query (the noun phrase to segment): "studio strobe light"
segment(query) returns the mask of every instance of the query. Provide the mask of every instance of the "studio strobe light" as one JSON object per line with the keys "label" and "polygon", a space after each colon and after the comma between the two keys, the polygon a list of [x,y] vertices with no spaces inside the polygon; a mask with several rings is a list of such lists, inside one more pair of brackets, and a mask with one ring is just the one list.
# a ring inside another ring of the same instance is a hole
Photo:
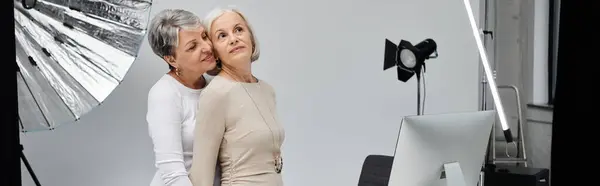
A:
{"label": "studio strobe light", "polygon": [[423,111],[421,104],[421,79],[425,72],[425,60],[438,57],[436,42],[432,39],[426,39],[414,46],[409,41],[403,40],[397,45],[386,38],[385,46],[384,67],[383,71],[396,66],[397,72],[397,77],[399,81],[406,82],[416,75],[417,79],[417,115],[422,115]]}
{"label": "studio strobe light", "polygon": [[419,81],[421,77],[421,70],[424,70],[425,66],[425,60],[437,57],[437,45],[433,39],[427,39],[413,46],[409,41],[403,40],[397,45],[390,41],[391,40],[386,39],[385,47],[384,66],[384,70],[388,69],[395,66],[397,67],[398,75],[398,81],[406,82],[412,78],[416,74]]}

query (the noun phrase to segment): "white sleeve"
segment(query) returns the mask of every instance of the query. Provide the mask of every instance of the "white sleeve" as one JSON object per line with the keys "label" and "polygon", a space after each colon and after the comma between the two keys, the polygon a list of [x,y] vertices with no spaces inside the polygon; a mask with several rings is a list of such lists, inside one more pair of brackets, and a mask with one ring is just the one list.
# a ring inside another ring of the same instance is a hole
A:
{"label": "white sleeve", "polygon": [[153,143],[155,156],[155,165],[160,173],[161,179],[166,186],[192,186],[185,167],[183,155],[182,138],[182,114],[181,101],[178,95],[171,87],[166,86],[164,87],[153,87],[148,96],[147,114],[146,118],[148,123],[149,133]]}

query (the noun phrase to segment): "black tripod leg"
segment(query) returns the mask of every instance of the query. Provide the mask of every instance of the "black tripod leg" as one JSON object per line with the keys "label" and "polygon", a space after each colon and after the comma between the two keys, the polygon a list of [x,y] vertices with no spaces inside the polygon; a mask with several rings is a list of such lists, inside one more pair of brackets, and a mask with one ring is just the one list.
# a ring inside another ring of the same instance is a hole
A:
{"label": "black tripod leg", "polygon": [[21,158],[33,180],[35,182],[36,186],[41,186],[41,185],[34,172],[26,158],[23,151],[23,145],[21,145]]}

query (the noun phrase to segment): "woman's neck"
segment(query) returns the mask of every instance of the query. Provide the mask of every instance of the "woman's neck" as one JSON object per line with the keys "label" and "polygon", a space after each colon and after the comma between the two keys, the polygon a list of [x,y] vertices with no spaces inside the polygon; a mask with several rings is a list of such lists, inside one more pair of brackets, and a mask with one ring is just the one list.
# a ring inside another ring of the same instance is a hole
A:
{"label": "woman's neck", "polygon": [[223,76],[227,76],[231,79],[236,81],[248,83],[253,83],[257,82],[257,80],[252,74],[251,69],[250,62],[248,62],[247,65],[241,66],[242,65],[238,66],[226,65],[224,63],[220,74]]}
{"label": "woman's neck", "polygon": [[170,71],[169,74],[185,86],[192,89],[200,89],[205,87],[206,83],[206,81],[203,75],[201,74],[198,76],[194,76],[194,77],[182,75],[178,76],[174,71]]}

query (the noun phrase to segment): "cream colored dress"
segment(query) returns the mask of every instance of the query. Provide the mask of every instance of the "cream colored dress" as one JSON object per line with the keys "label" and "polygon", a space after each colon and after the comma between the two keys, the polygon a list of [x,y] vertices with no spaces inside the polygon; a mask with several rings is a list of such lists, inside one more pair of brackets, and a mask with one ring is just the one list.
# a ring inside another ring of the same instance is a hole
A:
{"label": "cream colored dress", "polygon": [[276,159],[274,154],[280,153],[280,148],[284,140],[284,130],[277,119],[274,89],[268,84],[260,79],[258,83],[248,83],[236,82],[221,76],[216,76],[201,94],[198,106],[198,112],[196,116],[196,123],[192,165],[190,172],[190,177],[194,186],[213,186],[213,180],[215,173],[214,165],[218,161],[221,168],[221,186],[283,186],[282,177],[275,169]]}

